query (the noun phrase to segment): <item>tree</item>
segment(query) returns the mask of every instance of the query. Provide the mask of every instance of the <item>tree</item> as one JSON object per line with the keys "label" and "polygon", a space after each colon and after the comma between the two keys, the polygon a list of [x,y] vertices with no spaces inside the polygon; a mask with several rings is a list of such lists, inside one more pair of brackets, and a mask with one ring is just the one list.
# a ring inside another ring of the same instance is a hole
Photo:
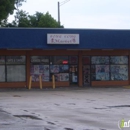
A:
{"label": "tree", "polygon": [[22,7],[22,2],[25,2],[25,0],[0,0],[0,24],[6,24],[7,22],[7,18],[9,14],[13,14],[13,11],[16,10],[17,10],[18,13],[19,9],[18,9],[21,5]]}
{"label": "tree", "polygon": [[6,26],[11,27],[34,27],[49,28],[63,28],[63,26],[59,25],[59,24],[48,12],[44,14],[40,12],[36,12],[34,15],[30,15],[25,11],[22,10],[18,12],[17,11],[16,15],[18,19],[17,21],[15,20],[11,23],[9,23],[5,26],[8,27]]}
{"label": "tree", "polygon": [[13,14],[13,10],[15,9],[15,0],[0,0],[0,24],[1,22],[1,21],[6,19],[7,18],[9,14]]}
{"label": "tree", "polygon": [[26,0],[15,0],[16,13],[15,18],[15,23],[19,23],[18,22],[20,15],[21,12],[22,13],[21,11],[20,13],[19,6],[20,8],[22,6],[22,2],[26,2]]}

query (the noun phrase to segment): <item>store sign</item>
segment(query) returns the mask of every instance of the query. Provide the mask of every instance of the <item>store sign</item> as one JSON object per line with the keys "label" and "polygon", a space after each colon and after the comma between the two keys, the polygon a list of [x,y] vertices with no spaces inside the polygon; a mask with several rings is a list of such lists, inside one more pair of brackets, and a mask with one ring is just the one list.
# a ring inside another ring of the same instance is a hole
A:
{"label": "store sign", "polygon": [[[45,63],[49,63],[49,58],[48,57],[40,56],[32,56],[31,58],[31,62],[34,63],[42,63],[40,62]],[[48,59],[47,60],[47,58],[48,58]]]}
{"label": "store sign", "polygon": [[47,34],[47,44],[79,44],[79,34]]}
{"label": "store sign", "polygon": [[6,58],[6,62],[7,64],[18,63],[25,63],[26,61],[26,57],[24,56],[7,56]]}
{"label": "store sign", "polygon": [[68,62],[69,61],[65,60],[61,62],[64,64],[68,64]]}

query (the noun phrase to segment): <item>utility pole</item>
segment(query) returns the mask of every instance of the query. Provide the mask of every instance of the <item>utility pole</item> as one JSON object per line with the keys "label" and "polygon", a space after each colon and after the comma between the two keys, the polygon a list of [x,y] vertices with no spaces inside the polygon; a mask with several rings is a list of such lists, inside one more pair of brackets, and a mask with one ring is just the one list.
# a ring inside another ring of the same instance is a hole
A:
{"label": "utility pole", "polygon": [[69,1],[71,0],[66,0],[62,2],[58,2],[58,22],[60,26],[60,6],[61,6],[68,2]]}
{"label": "utility pole", "polygon": [[60,2],[58,2],[58,22],[60,26]]}

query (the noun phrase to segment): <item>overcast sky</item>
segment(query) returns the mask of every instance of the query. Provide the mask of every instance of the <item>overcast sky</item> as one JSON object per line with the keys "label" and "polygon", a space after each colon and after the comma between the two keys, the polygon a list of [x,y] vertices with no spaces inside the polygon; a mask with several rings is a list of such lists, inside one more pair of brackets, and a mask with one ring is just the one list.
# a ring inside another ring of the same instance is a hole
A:
{"label": "overcast sky", "polygon": [[[71,0],[64,4],[65,5],[60,6],[60,19],[62,26],[63,24],[65,28],[91,28],[110,29],[130,29],[130,0]],[[27,0],[27,2],[25,3],[23,3],[22,7],[19,9],[22,9],[29,13],[31,15],[35,13],[37,11],[45,13],[48,11],[52,16],[54,18],[58,21],[58,12],[57,5],[58,1],[56,0]],[[60,3],[67,0],[59,0]]]}

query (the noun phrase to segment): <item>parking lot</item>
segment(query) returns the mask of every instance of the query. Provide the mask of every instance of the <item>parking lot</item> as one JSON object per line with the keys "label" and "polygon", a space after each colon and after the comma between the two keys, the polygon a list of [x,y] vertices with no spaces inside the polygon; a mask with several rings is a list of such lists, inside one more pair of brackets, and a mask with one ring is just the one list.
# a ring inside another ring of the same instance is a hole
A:
{"label": "parking lot", "polygon": [[[114,88],[97,88],[75,89],[58,89],[54,90],[50,89],[50,90],[46,89],[42,90],[37,89],[27,90],[0,90],[0,130],[119,130],[118,123],[120,126],[120,122],[123,118],[126,121],[130,120],[130,89],[126,89],[121,87],[116,87]],[[123,128],[123,130],[128,129],[130,128]]]}

